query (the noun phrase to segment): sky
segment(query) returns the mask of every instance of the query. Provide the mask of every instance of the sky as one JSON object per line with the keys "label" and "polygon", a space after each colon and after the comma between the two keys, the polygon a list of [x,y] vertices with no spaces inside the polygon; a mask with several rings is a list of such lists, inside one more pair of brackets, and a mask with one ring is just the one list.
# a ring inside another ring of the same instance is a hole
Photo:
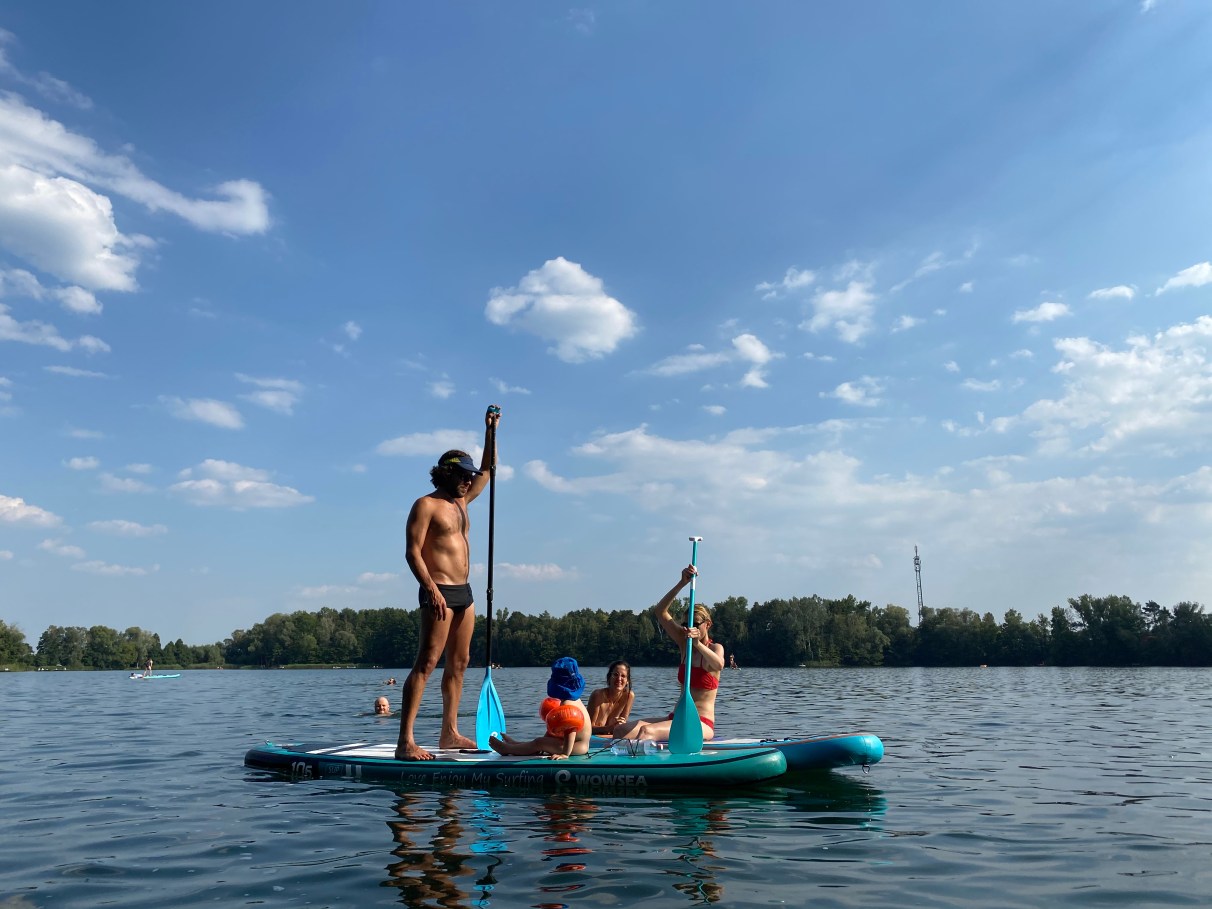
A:
{"label": "sky", "polygon": [[[674,583],[700,535],[698,601],[848,595],[917,612],[916,546],[925,605],[1034,617],[1085,593],[1172,605],[1212,595],[1212,20],[1203,4],[1148,0],[955,4],[614,2],[606,3],[0,3],[0,618],[36,640],[50,624],[141,628],[194,644],[217,642],[280,611],[415,606],[417,589],[404,560],[404,521],[440,452],[458,446],[481,456],[485,407],[502,406],[494,524],[494,607],[529,613],[648,608]],[[487,494],[472,504],[472,586],[484,610],[489,521]]]}

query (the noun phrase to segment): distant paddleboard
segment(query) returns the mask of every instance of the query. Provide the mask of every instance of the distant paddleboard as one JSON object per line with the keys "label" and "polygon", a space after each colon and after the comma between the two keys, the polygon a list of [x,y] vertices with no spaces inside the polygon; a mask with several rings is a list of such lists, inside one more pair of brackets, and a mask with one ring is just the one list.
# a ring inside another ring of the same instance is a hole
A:
{"label": "distant paddleboard", "polygon": [[163,674],[158,674],[146,675],[143,673],[135,673],[130,676],[131,679],[136,680],[176,679],[180,677],[181,673]]}

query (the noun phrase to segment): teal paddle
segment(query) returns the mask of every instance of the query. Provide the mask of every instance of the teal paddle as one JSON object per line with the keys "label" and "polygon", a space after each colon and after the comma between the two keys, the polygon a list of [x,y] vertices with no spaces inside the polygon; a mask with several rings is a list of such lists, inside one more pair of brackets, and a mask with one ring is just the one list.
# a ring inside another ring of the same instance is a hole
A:
{"label": "teal paddle", "polygon": [[[691,696],[690,682],[693,650],[693,640],[687,637],[685,678],[682,693],[676,705],[669,733],[669,750],[676,754],[692,754],[701,751],[703,743],[702,727],[698,712]],[[695,576],[691,577],[689,601],[686,617],[687,629],[693,626],[695,599]],[[692,552],[691,565],[697,567],[697,548],[702,537],[691,536]]]}
{"label": "teal paddle", "polygon": [[[479,750],[489,750],[489,740],[493,734],[504,735],[506,731],[506,723],[502,705],[493,683],[491,670],[492,666],[493,569],[494,559],[496,461],[496,428],[494,424],[489,426],[490,464],[490,484],[487,577],[486,624],[486,675],[481,689],[476,718],[476,743]],[[494,405],[489,408],[490,413],[500,413],[500,409]]]}

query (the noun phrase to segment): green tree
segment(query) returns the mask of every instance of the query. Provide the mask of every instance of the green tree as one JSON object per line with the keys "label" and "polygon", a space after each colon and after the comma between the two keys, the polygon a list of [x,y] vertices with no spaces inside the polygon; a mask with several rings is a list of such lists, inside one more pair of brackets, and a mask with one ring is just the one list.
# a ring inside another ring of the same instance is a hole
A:
{"label": "green tree", "polygon": [[63,666],[70,669],[82,668],[84,664],[84,655],[88,640],[88,630],[80,626],[72,626],[64,627],[51,625],[43,633],[39,640],[37,647],[36,665],[46,667]]}
{"label": "green tree", "polygon": [[10,625],[0,619],[0,664],[29,665],[33,660],[33,650],[27,642],[24,633],[15,625]]}

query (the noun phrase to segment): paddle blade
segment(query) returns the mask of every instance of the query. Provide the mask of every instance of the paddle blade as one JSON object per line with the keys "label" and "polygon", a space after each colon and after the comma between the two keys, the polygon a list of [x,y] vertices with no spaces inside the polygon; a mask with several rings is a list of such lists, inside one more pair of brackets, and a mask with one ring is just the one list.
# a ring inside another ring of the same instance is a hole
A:
{"label": "paddle blade", "polygon": [[490,750],[489,740],[493,733],[504,735],[506,731],[506,723],[502,705],[492,680],[490,667],[488,669],[481,689],[476,719],[476,747],[481,750]]}
{"label": "paddle blade", "polygon": [[702,727],[696,707],[688,691],[684,690],[676,706],[671,724],[668,741],[670,752],[677,754],[693,754],[702,751],[703,739]]}

